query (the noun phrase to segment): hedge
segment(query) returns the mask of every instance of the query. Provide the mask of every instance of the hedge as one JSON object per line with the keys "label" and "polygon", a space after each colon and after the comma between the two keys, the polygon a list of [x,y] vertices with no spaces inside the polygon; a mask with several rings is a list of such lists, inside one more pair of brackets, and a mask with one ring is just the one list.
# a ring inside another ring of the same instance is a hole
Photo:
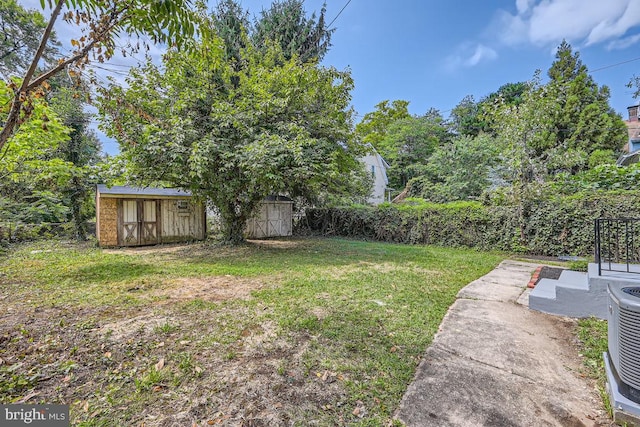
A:
{"label": "hedge", "polygon": [[398,205],[384,204],[377,207],[357,206],[352,207],[307,209],[304,226],[312,232],[328,236],[341,236],[371,240],[412,244],[428,244],[457,247],[470,247],[485,250],[497,250],[547,256],[569,255],[592,256],[594,246],[594,220],[601,217],[616,218],[640,218],[640,191],[619,191],[615,192],[595,192],[528,200],[524,202],[524,227],[520,227],[519,212],[517,205],[488,206],[478,202],[458,202],[443,204],[436,204],[413,200]]}

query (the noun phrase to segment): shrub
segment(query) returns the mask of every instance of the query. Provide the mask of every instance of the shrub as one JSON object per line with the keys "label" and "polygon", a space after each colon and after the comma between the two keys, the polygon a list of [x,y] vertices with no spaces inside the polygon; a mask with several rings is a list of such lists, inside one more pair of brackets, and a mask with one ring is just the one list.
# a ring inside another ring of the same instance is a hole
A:
{"label": "shrub", "polygon": [[524,228],[520,227],[518,207],[504,203],[488,205],[477,202],[455,202],[442,204],[428,203],[421,199],[408,199],[401,204],[383,204],[377,207],[356,206],[352,207],[314,209],[307,210],[307,225],[311,231],[329,236],[339,236],[411,244],[428,244],[457,247],[462,246],[488,250],[499,250],[539,255],[574,255],[587,256],[593,254],[594,240],[594,220],[603,217],[640,217],[640,191],[611,191],[607,192],[583,192],[568,196],[559,195],[541,196],[524,201],[525,219]]}

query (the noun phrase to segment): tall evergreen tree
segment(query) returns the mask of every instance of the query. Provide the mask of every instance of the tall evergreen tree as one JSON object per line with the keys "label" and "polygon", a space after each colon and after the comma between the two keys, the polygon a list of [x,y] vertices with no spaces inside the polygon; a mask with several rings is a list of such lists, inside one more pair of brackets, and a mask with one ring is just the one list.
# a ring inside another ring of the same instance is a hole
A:
{"label": "tall evergreen tree", "polygon": [[[587,67],[582,63],[578,52],[573,52],[571,46],[564,40],[558,48],[555,60],[548,71],[549,81],[545,88],[546,92],[545,96],[551,100],[550,133],[548,138],[540,140],[541,144],[534,147],[536,154],[544,160],[548,160],[550,164],[570,172],[576,172],[588,167],[587,157],[595,150],[609,150],[620,151],[627,140],[626,128],[622,119],[609,105],[610,92],[606,86],[600,87],[588,73]],[[564,168],[553,157],[559,154],[566,155],[566,153],[574,153],[573,158],[578,160],[573,164],[565,162]]]}
{"label": "tall evergreen tree", "polygon": [[270,41],[278,44],[287,60],[297,55],[301,62],[321,61],[331,45],[331,37],[335,29],[328,28],[325,20],[326,2],[323,6],[318,17],[314,13],[308,18],[303,6],[304,0],[276,0],[269,9],[262,11],[259,19],[255,23],[255,31],[252,38],[254,45],[259,49],[264,50]]}

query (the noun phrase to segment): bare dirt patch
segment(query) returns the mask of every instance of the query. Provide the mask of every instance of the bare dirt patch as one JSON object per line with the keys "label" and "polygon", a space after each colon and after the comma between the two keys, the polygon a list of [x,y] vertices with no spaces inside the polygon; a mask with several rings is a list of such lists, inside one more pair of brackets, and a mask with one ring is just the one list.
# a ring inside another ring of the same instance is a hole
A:
{"label": "bare dirt patch", "polygon": [[132,247],[125,247],[113,249],[103,249],[103,253],[112,254],[137,255],[164,254],[172,254],[178,252],[190,251],[202,248],[202,244],[200,243],[191,245],[179,244],[172,244],[152,246]]}
{"label": "bare dirt patch", "polygon": [[167,298],[171,300],[187,300],[198,299],[206,301],[223,301],[233,299],[241,299],[245,300],[250,298],[253,291],[264,289],[271,286],[264,283],[262,280],[250,278],[240,278],[233,276],[210,276],[199,278],[180,278],[172,282],[161,289],[158,289],[151,293],[152,296]]}
{"label": "bare dirt patch", "polygon": [[113,340],[117,340],[128,339],[135,335],[142,333],[146,333],[156,328],[161,328],[166,325],[171,325],[175,323],[175,319],[171,317],[154,315],[155,314],[146,314],[144,315],[138,316],[102,325],[100,328],[103,337],[107,337]]}
{"label": "bare dirt patch", "polygon": [[305,242],[301,241],[291,240],[248,240],[248,242],[254,245],[261,247],[273,248],[288,249],[293,249],[298,248],[305,245]]}
{"label": "bare dirt patch", "polygon": [[376,273],[391,274],[395,274],[399,275],[405,273],[409,273],[422,274],[432,276],[441,276],[442,272],[434,270],[428,270],[410,263],[401,264],[386,262],[388,263],[373,263],[362,261],[355,264],[327,268],[323,270],[323,274],[325,274],[332,278],[338,279],[347,276],[358,273],[369,271],[375,271]]}
{"label": "bare dirt patch", "polygon": [[32,403],[70,403],[73,423],[86,422],[90,425],[144,425],[148,427],[174,425],[283,426],[310,420],[321,421],[333,412],[340,402],[346,402],[345,379],[329,370],[309,370],[308,354],[312,345],[318,346],[317,338],[304,333],[283,335],[275,322],[257,316],[268,311],[260,305],[255,311],[246,307],[224,307],[214,310],[186,310],[182,304],[159,306],[142,315],[137,309],[110,313],[93,310],[45,309],[24,311],[0,318],[0,394],[1,400]]}

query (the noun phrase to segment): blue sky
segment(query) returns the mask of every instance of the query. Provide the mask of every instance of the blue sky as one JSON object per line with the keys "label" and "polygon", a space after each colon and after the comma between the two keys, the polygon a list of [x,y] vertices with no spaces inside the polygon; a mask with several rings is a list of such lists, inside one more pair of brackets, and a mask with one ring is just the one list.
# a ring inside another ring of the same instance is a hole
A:
{"label": "blue sky", "polygon": [[[455,0],[326,0],[328,21],[335,19],[332,46],[323,63],[341,69],[350,68],[355,82],[352,103],[358,114],[357,121],[380,101],[402,99],[410,101],[410,113],[422,114],[432,107],[438,109],[446,117],[464,96],[471,95],[477,100],[495,91],[503,84],[531,79],[536,69],[542,70],[544,77],[554,58],[555,49],[564,38],[578,51],[597,83],[611,88],[611,106],[626,118],[626,107],[636,103],[626,85],[634,75],[640,75],[640,0]],[[267,0],[240,0],[253,17],[272,3]],[[324,0],[305,0],[305,8],[309,13],[320,10]],[[122,74],[126,60],[115,57],[107,68],[116,69]],[[111,154],[118,152],[117,143],[104,140],[104,150]],[[20,0],[30,8],[39,8],[39,0]],[[66,30],[60,26],[57,31],[63,41]]]}
{"label": "blue sky", "polygon": [[[626,107],[635,103],[631,90],[625,86],[634,74],[640,75],[640,0],[561,0],[427,1],[421,0],[377,1],[352,0],[336,20],[333,46],[323,62],[341,68],[350,67],[355,81],[353,103],[359,115],[372,111],[376,103],[386,99],[404,99],[410,101],[410,112],[420,115],[433,106],[446,115],[465,95],[473,95],[476,101],[496,90],[503,84],[531,79],[536,69],[542,70],[544,77],[554,58],[555,49],[564,38],[578,51],[589,70],[595,70],[592,75],[598,84],[610,86],[611,106],[626,117]],[[348,0],[327,0],[327,16],[332,20]],[[246,0],[242,3],[253,11],[269,5],[267,1]],[[320,10],[322,0],[305,0],[307,10]],[[611,66],[626,61],[632,62]]]}

